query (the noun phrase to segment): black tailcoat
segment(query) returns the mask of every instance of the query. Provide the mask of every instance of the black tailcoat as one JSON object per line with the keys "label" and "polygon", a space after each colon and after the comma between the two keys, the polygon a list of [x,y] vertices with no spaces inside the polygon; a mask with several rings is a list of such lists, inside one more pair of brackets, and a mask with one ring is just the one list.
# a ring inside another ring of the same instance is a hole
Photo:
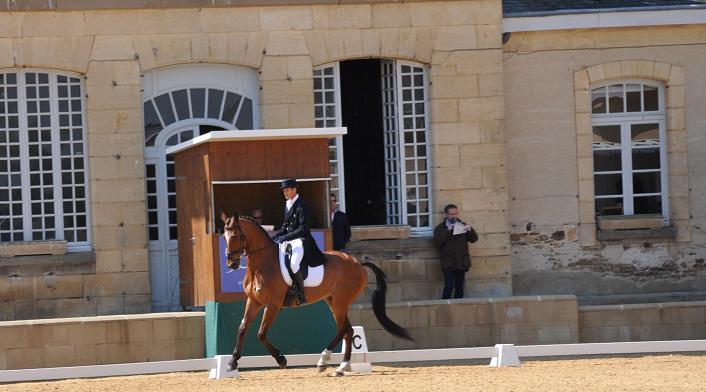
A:
{"label": "black tailcoat", "polygon": [[284,222],[280,230],[275,233],[275,236],[279,236],[283,241],[290,241],[299,238],[303,240],[304,256],[302,262],[313,267],[321,265],[326,262],[325,257],[318,247],[310,232],[311,221],[309,205],[299,196],[289,211],[284,207]]}

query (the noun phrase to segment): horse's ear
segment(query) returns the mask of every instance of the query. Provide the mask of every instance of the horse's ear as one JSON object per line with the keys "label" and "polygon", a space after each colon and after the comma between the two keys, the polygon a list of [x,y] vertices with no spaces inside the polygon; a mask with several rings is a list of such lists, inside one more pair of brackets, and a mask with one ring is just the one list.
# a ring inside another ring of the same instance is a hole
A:
{"label": "horse's ear", "polygon": [[237,210],[235,210],[234,213],[234,219],[237,220],[239,219],[239,216]]}
{"label": "horse's ear", "polygon": [[223,222],[226,223],[228,218],[225,212],[223,211],[222,211],[220,216]]}

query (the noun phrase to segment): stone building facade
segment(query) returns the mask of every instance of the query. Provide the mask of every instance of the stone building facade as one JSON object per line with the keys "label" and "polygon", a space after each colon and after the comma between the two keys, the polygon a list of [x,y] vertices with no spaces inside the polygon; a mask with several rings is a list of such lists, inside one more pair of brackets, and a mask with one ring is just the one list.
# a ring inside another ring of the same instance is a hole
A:
{"label": "stone building facade", "polygon": [[[377,108],[386,122],[385,135],[404,139],[403,157],[386,155],[401,171],[409,161],[417,166],[404,174],[406,188],[397,191],[403,201],[393,223],[409,223],[422,236],[441,220],[443,205],[454,202],[481,235],[474,247],[470,295],[478,297],[547,294],[576,294],[583,301],[610,301],[606,296],[697,296],[706,291],[704,217],[703,103],[706,79],[701,73],[706,36],[703,25],[665,22],[660,11],[648,11],[655,22],[630,27],[620,20],[609,26],[586,23],[583,28],[518,14],[499,0],[378,2],[273,0],[260,2],[239,1],[167,0],[160,2],[10,2],[0,7],[0,99],[3,119],[0,164],[5,163],[7,199],[0,198],[0,232],[4,253],[30,256],[0,258],[0,316],[2,320],[148,312],[174,309],[179,297],[164,282],[177,280],[172,228],[175,209],[170,203],[170,162],[162,149],[209,130],[341,126],[341,75],[364,59],[376,62],[382,87],[400,94],[392,101],[384,90]],[[610,111],[595,114],[596,97],[617,84],[624,95],[641,85],[641,114],[659,126],[659,168],[661,190],[657,192],[664,214],[652,214],[646,219],[596,217],[596,193],[593,125],[611,122]],[[67,253],[55,249],[43,239],[67,240]],[[647,99],[656,91],[658,110],[645,113]],[[342,159],[337,144],[332,146],[332,162]]]}
{"label": "stone building facade", "polygon": [[[186,126],[213,126],[224,129],[241,118],[228,117],[229,98],[252,102],[251,115],[241,128],[286,128],[319,126],[315,112],[314,71],[355,59],[379,59],[410,67],[425,83],[416,85],[424,94],[413,112],[427,124],[416,123],[418,132],[427,132],[427,141],[417,135],[415,147],[427,150],[417,165],[427,165],[423,175],[417,174],[416,181],[426,181],[431,195],[417,204],[416,225],[430,228],[438,222],[443,205],[453,201],[473,223],[482,238],[473,250],[476,295],[511,295],[511,286],[505,157],[501,2],[496,0],[473,1],[379,2],[372,4],[341,2],[272,1],[258,6],[198,1],[138,7],[129,2],[80,3],[12,3],[0,15],[0,71],[7,75],[5,88],[33,89],[29,78],[49,75],[51,114],[61,117],[62,80],[75,84],[81,93],[70,97],[85,106],[72,112],[77,117],[72,125],[85,142],[84,157],[88,208],[83,247],[73,247],[70,238],[66,255],[19,257],[1,263],[4,273],[0,280],[2,319],[12,319],[141,312],[169,309],[175,302],[159,303],[152,298],[162,280],[174,279],[174,267],[149,268],[154,251],[150,236],[170,236],[169,219],[156,220],[152,196],[158,195],[154,171],[170,164],[163,156],[152,155],[151,148],[171,141],[159,133],[181,122]],[[49,232],[56,223],[46,216],[52,211],[46,208],[38,214],[21,213],[24,225],[2,226],[13,240],[32,240],[38,223],[33,219],[42,219],[45,238],[66,239]],[[212,96],[223,100],[223,110],[194,125],[201,89],[214,103]],[[218,92],[218,80],[207,79],[225,69],[237,73],[239,82]],[[189,108],[182,117],[178,101],[188,95]],[[174,103],[175,110],[165,115],[163,102]],[[57,139],[64,124],[49,126]],[[19,150],[18,157],[30,161],[31,151]],[[21,109],[18,117],[33,115]],[[52,153],[62,155],[60,145]],[[55,185],[64,179],[57,173]],[[71,227],[66,221],[64,233]]]}

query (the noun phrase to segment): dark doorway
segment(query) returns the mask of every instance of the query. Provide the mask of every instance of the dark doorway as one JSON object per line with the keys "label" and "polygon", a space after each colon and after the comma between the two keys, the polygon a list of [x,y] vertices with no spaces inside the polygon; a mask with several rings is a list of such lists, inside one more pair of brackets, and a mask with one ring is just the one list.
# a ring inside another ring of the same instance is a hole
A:
{"label": "dark doorway", "polygon": [[386,223],[385,185],[382,105],[381,66],[380,60],[352,60],[340,62],[342,125],[348,127],[348,134],[343,137],[345,184],[346,212],[352,225],[377,225]]}

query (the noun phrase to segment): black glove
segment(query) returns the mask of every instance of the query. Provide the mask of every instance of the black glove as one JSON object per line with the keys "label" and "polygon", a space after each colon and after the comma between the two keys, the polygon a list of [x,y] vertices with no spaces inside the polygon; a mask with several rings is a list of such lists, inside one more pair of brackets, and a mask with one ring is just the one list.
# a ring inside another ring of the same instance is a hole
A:
{"label": "black glove", "polygon": [[282,237],[283,236],[276,236],[272,238],[272,241],[278,244],[282,243],[284,241]]}

